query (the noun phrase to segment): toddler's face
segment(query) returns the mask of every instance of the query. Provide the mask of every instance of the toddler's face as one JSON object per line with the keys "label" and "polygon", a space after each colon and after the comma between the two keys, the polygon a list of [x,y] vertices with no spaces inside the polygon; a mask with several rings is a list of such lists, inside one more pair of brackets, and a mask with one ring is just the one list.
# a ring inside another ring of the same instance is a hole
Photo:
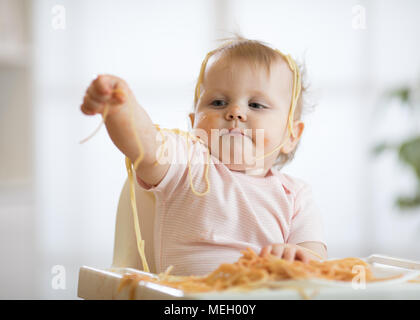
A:
{"label": "toddler's face", "polygon": [[[239,171],[258,167],[254,160],[250,162],[249,154],[256,156],[266,154],[273,150],[286,140],[285,146],[263,160],[264,173],[272,166],[281,151],[287,153],[293,150],[303,129],[303,123],[295,123],[294,128],[298,135],[297,139],[287,138],[287,122],[291,100],[293,84],[293,75],[286,62],[280,59],[272,64],[269,74],[264,66],[253,66],[249,62],[239,59],[232,61],[222,57],[208,64],[194,114],[190,114],[194,131],[202,139],[200,132],[204,132],[208,135],[202,140],[207,141],[211,153],[232,170]],[[244,135],[228,131],[233,128],[238,128]]]}

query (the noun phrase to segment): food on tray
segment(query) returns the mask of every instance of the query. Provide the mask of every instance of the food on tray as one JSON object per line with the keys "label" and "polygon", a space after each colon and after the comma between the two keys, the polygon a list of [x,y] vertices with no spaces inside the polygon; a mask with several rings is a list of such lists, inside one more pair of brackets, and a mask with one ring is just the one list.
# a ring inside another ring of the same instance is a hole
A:
{"label": "food on tray", "polygon": [[349,258],[321,261],[312,260],[306,264],[300,261],[289,261],[270,255],[263,257],[259,256],[252,250],[248,248],[238,260],[237,262],[230,264],[226,263],[221,265],[215,270],[209,274],[204,276],[174,276],[169,274],[170,270],[161,274],[156,278],[135,274],[125,274],[122,278],[119,289],[120,290],[129,284],[132,289],[131,298],[134,298],[134,290],[140,281],[152,282],[182,290],[186,293],[197,293],[228,290],[247,290],[261,288],[293,288],[284,282],[279,285],[278,281],[290,280],[319,279],[351,282],[358,274],[363,272],[365,282],[369,282],[392,279],[390,278],[375,278],[368,263],[358,258]]}

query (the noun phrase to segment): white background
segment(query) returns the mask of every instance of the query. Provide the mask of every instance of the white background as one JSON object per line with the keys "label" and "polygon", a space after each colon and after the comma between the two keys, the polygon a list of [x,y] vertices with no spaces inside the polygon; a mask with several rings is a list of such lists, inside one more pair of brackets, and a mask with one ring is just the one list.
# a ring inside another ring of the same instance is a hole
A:
{"label": "white background", "polygon": [[[394,102],[387,106],[379,99],[386,89],[417,82],[420,71],[420,44],[418,40],[420,3],[416,0],[394,1],[310,1],[243,1],[184,0],[180,1],[63,1],[20,1],[0,0],[2,7],[0,34],[0,131],[0,250],[1,255],[0,298],[75,299],[79,266],[107,267],[111,266],[116,208],[120,191],[126,176],[123,157],[108,138],[105,128],[85,145],[78,142],[91,133],[100,122],[100,117],[85,117],[79,109],[86,88],[97,74],[108,73],[118,75],[127,81],[154,122],[164,127],[187,129],[187,115],[192,109],[193,91],[201,62],[207,52],[219,44],[216,40],[239,32],[245,37],[264,41],[306,63],[313,101],[316,105],[314,111],[305,115],[306,129],[294,161],[283,170],[311,183],[318,204],[322,211],[330,257],[366,256],[375,252],[420,260],[420,210],[402,212],[394,205],[397,195],[414,192],[416,182],[408,169],[399,164],[396,155],[391,152],[375,159],[371,151],[375,144],[384,140],[398,141],[418,131],[419,117]],[[57,290],[52,287],[54,265],[62,265],[66,271],[66,290]],[[56,8],[65,8],[65,29],[55,29]],[[361,8],[365,15],[365,26],[361,30],[354,27]]]}

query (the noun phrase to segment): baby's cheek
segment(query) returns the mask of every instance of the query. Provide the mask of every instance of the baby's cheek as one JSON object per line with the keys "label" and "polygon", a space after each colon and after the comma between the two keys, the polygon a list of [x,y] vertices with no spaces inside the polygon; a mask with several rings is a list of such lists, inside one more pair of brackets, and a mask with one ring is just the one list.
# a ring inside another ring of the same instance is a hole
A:
{"label": "baby's cheek", "polygon": [[211,140],[211,129],[216,129],[218,128],[218,124],[217,115],[213,115],[208,113],[200,113],[196,115],[197,119],[197,123],[195,126],[195,131],[198,136],[209,145]]}
{"label": "baby's cheek", "polygon": [[218,127],[218,122],[217,115],[200,113],[199,115],[198,113],[198,122],[196,127],[205,130],[210,136],[211,130],[212,129],[217,129]]}
{"label": "baby's cheek", "polygon": [[198,123],[200,123],[206,120],[208,116],[206,115],[208,114],[203,113],[199,113],[198,116]]}
{"label": "baby's cheek", "polygon": [[270,147],[271,141],[273,141],[269,138],[265,136],[264,136],[262,141],[258,139],[256,139],[256,148],[260,150],[262,149],[264,152],[265,153],[267,152]]}

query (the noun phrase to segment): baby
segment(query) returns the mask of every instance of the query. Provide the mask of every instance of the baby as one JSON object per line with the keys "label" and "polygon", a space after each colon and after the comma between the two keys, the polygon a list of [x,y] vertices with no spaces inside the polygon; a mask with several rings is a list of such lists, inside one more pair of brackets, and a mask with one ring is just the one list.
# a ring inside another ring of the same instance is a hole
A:
{"label": "baby", "polygon": [[[299,68],[291,58],[258,41],[237,38],[208,53],[203,63],[196,87],[193,112],[189,114],[192,130],[188,133],[177,130],[164,130],[155,125],[145,111],[138,103],[125,81],[109,74],[98,76],[88,88],[81,109],[87,115],[102,114],[109,134],[115,145],[134,163],[137,180],[141,187],[154,193],[156,197],[155,240],[155,260],[157,272],[161,272],[171,265],[175,266],[174,275],[202,275],[210,272],[222,263],[236,261],[243,250],[249,247],[262,256],[272,254],[285,259],[307,262],[311,259],[327,258],[326,246],[323,240],[321,219],[308,186],[302,181],[280,172],[278,168],[291,160],[304,129],[301,117],[303,102]],[[141,140],[143,150],[139,149],[137,137]],[[141,163],[135,163],[141,155]]]}

